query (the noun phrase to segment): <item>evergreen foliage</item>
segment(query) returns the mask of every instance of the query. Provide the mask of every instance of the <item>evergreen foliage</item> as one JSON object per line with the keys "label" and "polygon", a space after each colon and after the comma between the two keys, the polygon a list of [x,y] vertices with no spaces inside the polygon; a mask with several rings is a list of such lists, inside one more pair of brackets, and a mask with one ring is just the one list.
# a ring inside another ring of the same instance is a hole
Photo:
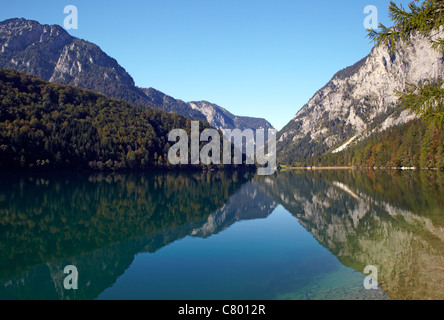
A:
{"label": "evergreen foliage", "polygon": [[[167,141],[170,130],[182,128],[190,135],[191,127],[191,120],[177,114],[137,107],[121,100],[112,99],[91,91],[70,86],[53,84],[28,75],[9,70],[0,69],[0,168],[54,168],[116,170],[128,169],[133,170],[142,170],[160,168],[173,168],[167,159],[171,143]],[[217,169],[217,166],[194,166],[193,169]],[[199,129],[204,130],[210,126],[202,121]]]}
{"label": "evergreen foliage", "polygon": [[[389,28],[380,23],[379,30],[368,30],[368,37],[378,45],[386,43],[389,45],[393,55],[395,52],[397,43],[402,42],[406,42],[413,34],[418,33],[425,35],[430,39],[431,47],[439,52],[444,53],[444,39],[434,37],[442,30],[444,23],[444,0],[425,0],[418,4],[419,0],[414,0],[409,5],[409,11],[404,9],[402,5],[398,6],[394,2],[390,2],[389,11],[390,17],[394,24],[393,28]],[[403,106],[422,116],[430,122],[440,126],[444,123],[444,90],[442,80],[438,86],[431,83],[417,84],[409,84],[404,92],[396,92]]]}
{"label": "evergreen foliage", "polygon": [[346,166],[369,167],[413,167],[425,169],[434,168],[444,169],[444,128],[440,128],[436,126],[430,125],[423,119],[417,119],[400,126],[394,127],[382,132],[375,133],[366,139],[359,142],[345,150],[339,153],[328,153],[322,156],[316,157],[309,159],[304,162],[295,163],[292,165],[305,166]]}

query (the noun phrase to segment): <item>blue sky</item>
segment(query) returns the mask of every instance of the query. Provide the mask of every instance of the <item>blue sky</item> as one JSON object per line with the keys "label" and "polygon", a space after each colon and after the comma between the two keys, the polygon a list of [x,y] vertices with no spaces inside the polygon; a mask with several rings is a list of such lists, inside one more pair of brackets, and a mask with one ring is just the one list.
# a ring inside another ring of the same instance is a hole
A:
{"label": "blue sky", "polygon": [[[185,101],[206,100],[217,104],[238,115],[267,118],[278,130],[287,124],[304,104],[341,69],[353,64],[367,55],[372,47],[367,38],[363,23],[366,16],[364,9],[368,4],[378,7],[379,21],[391,26],[388,16],[389,1],[375,0],[310,1],[284,0],[145,0],[108,1],[96,0],[39,1],[31,0],[9,1],[2,0],[0,12],[0,20],[17,17],[36,20],[44,24],[62,24],[66,16],[63,12],[65,5],[75,5],[78,9],[79,21],[78,30],[69,30],[70,34],[97,44],[109,55],[117,60],[132,76],[139,87],[152,87],[174,97]],[[406,5],[411,1],[395,1]]]}

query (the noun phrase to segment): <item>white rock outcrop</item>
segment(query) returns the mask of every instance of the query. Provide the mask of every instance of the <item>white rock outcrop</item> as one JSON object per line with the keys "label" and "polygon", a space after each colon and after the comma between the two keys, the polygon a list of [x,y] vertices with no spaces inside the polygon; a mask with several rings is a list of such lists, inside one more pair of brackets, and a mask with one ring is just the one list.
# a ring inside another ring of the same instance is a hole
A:
{"label": "white rock outcrop", "polygon": [[[325,151],[335,146],[341,151],[352,144],[352,142],[341,148],[341,144],[347,143],[353,137],[353,141],[359,141],[359,136],[378,130],[384,130],[392,126],[401,124],[415,118],[408,112],[401,109],[395,92],[404,90],[407,83],[416,83],[426,80],[443,78],[443,54],[431,48],[430,39],[418,34],[412,36],[409,42],[399,44],[396,48],[395,54],[391,55],[390,48],[386,45],[374,47],[368,56],[356,64],[337,73],[327,85],[316,93],[310,101],[299,111],[295,117],[279,134],[278,148],[284,149],[293,143],[297,146],[303,137],[309,137],[308,141],[314,143],[322,143]],[[433,38],[444,38],[444,31],[434,35]],[[307,144],[307,138],[303,143]]]}

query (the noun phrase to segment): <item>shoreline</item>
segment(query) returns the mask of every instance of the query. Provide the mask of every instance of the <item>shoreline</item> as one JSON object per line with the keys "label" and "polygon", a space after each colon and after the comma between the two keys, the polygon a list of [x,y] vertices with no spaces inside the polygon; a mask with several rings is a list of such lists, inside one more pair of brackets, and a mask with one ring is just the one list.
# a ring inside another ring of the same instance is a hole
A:
{"label": "shoreline", "polygon": [[350,167],[342,166],[344,167],[339,166],[335,166],[333,167],[286,167],[281,169],[286,170],[306,170],[310,171],[321,170],[350,170],[359,169],[355,167]]}
{"label": "shoreline", "polygon": [[325,170],[382,170],[405,171],[444,171],[444,168],[427,168],[405,167],[366,167],[344,166],[335,166],[327,167],[323,166],[319,167],[314,166],[302,167],[293,167],[289,166],[287,167],[283,167],[278,171],[287,170],[304,170],[308,171]]}

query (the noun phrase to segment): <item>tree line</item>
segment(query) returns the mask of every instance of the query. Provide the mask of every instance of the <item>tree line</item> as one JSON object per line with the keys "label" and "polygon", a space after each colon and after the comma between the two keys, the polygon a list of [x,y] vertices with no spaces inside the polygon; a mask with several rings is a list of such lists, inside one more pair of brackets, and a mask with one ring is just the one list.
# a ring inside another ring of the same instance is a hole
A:
{"label": "tree line", "polygon": [[339,153],[328,153],[322,156],[309,159],[300,165],[311,166],[349,166],[372,167],[413,167],[426,169],[433,168],[444,169],[444,129],[432,124],[423,119],[416,119],[402,125],[388,129],[382,132],[375,133],[345,150]]}
{"label": "tree line", "polygon": [[[172,144],[168,140],[168,133],[174,129],[181,128],[191,134],[191,120],[176,114],[137,106],[90,91],[71,86],[53,84],[28,75],[10,70],[0,69],[0,168],[56,168],[110,170],[128,170],[173,169],[168,160],[168,151]],[[196,169],[219,169],[228,167],[199,165],[192,168]],[[207,122],[200,122],[200,131],[210,128]]]}

